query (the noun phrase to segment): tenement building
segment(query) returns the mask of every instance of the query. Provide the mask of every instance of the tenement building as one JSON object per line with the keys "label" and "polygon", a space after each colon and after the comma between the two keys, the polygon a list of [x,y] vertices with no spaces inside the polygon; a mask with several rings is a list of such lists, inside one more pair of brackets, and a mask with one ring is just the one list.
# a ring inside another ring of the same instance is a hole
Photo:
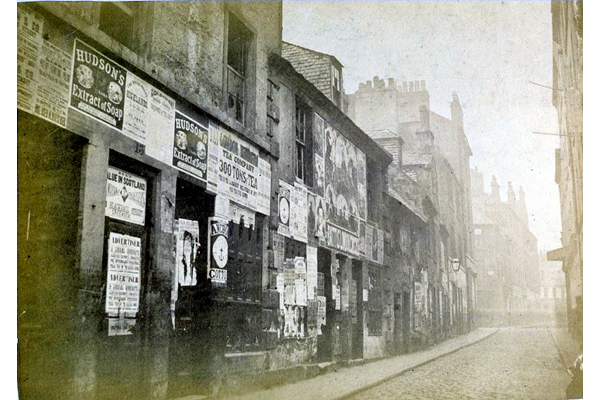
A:
{"label": "tenement building", "polygon": [[[414,291],[423,293],[425,307],[423,328],[418,328],[419,332],[444,334],[466,332],[474,326],[474,318],[476,277],[472,252],[472,221],[469,158],[472,154],[464,130],[463,115],[458,96],[454,93],[450,105],[451,119],[431,111],[429,95],[424,81],[414,81],[397,83],[391,77],[387,81],[374,77],[373,81],[359,84],[359,90],[348,96],[349,114],[353,120],[381,145],[394,155],[395,161],[388,173],[389,182],[414,182],[425,192],[423,206],[432,216],[427,222],[425,264],[420,270],[421,279],[416,279]],[[404,196],[398,199],[404,204],[409,204]],[[390,184],[391,189],[400,194],[404,189],[398,190]]]}
{"label": "tenement building", "polygon": [[556,169],[555,180],[559,188],[562,225],[561,247],[548,253],[548,260],[553,261],[562,261],[562,267],[565,275],[567,298],[567,311],[569,331],[581,344],[583,340],[583,1],[552,1],[553,66],[553,104],[557,110],[560,139],[560,146],[555,153]]}
{"label": "tenement building", "polygon": [[427,346],[472,328],[475,286],[471,252],[468,159],[470,152],[462,127],[462,113],[457,97],[452,104],[452,121],[421,108],[424,89],[405,93],[416,101],[402,111],[396,125],[368,128],[345,114],[350,105],[343,89],[342,65],[335,57],[282,42],[282,2],[44,2],[18,5],[17,137],[18,149],[18,389],[24,397],[70,399],[159,399],[218,394],[295,379],[305,364],[384,356]]}
{"label": "tenement building", "polygon": [[477,295],[478,301],[478,320],[481,325],[528,324],[538,322],[543,317],[538,311],[540,279],[537,238],[530,232],[524,190],[520,186],[518,199],[509,181],[507,185],[506,201],[501,200],[499,185],[494,175],[491,181],[491,192],[485,192],[483,174],[476,169],[472,169],[472,188],[474,231],[474,251],[478,275]]}
{"label": "tenement building", "polygon": [[270,177],[280,153],[277,140],[268,135],[268,54],[281,54],[281,2],[209,2],[53,3],[19,4],[18,9],[18,287],[19,389],[22,396],[52,398],[164,398],[207,392],[222,384],[227,373],[244,363],[251,366],[268,342],[263,321],[271,299],[263,293],[262,281],[269,264],[271,199],[278,192]]}

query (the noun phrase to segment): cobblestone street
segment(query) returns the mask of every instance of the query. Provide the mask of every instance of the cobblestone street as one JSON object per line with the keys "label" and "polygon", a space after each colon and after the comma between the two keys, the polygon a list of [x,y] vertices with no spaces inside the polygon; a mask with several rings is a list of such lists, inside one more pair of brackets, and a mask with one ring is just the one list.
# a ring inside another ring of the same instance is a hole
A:
{"label": "cobblestone street", "polygon": [[399,399],[405,400],[416,399],[533,399],[548,400],[565,398],[565,391],[570,379],[563,366],[549,330],[542,328],[507,328],[500,331],[488,339],[415,369],[396,378],[351,397],[352,400]]}

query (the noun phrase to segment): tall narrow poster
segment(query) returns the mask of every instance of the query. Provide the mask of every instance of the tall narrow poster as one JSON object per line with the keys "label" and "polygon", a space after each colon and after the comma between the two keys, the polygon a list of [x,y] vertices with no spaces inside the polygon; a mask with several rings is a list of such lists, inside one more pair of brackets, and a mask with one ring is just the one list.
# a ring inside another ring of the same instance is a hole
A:
{"label": "tall narrow poster", "polygon": [[74,48],[70,106],[121,131],[123,126],[124,108],[124,98],[126,86],[127,71],[115,62],[76,38]]}
{"label": "tall narrow poster", "polygon": [[174,138],[172,164],[179,169],[188,173],[202,180],[206,180],[207,172],[208,129],[189,117],[176,110],[174,124]]}
{"label": "tall narrow poster", "polygon": [[306,263],[307,269],[306,276],[307,292],[307,296],[308,300],[314,299],[316,295],[317,283],[318,285],[317,278],[318,269],[317,260],[317,247],[307,246],[307,256]]}
{"label": "tall narrow poster", "polygon": [[292,234],[295,240],[305,243],[307,242],[307,199],[308,195],[307,188],[299,183],[295,183],[291,203],[291,219],[290,219]]}
{"label": "tall narrow poster", "polygon": [[199,244],[199,226],[198,221],[178,219],[177,246],[177,273],[180,286],[195,286],[197,282],[196,259],[197,251]]}
{"label": "tall narrow poster", "polygon": [[227,272],[226,267],[228,260],[228,253],[229,249],[228,245],[229,229],[228,220],[216,217],[209,218],[209,236],[210,244],[209,248],[210,254],[208,258],[209,262],[208,269],[208,277],[213,283],[220,284],[226,284],[227,280]]}
{"label": "tall narrow poster", "polygon": [[141,264],[141,238],[112,232],[109,235],[108,252],[107,275],[105,310],[110,316],[118,316],[122,315],[134,317],[139,308],[139,303]]}
{"label": "tall narrow poster", "polygon": [[279,222],[278,231],[279,234],[287,237],[291,237],[291,225],[290,221],[291,209],[291,202],[293,187],[280,179],[279,184],[278,207]]}

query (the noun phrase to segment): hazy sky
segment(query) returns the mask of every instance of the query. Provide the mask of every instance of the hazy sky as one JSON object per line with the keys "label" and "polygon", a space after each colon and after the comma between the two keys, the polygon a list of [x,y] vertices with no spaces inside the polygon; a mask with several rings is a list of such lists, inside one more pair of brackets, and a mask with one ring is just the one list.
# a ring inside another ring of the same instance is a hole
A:
{"label": "hazy sky", "polygon": [[359,83],[370,80],[376,75],[381,78],[394,77],[396,81],[425,80],[430,94],[432,111],[450,118],[450,104],[453,90],[458,93],[463,108],[466,134],[473,152],[471,167],[477,167],[484,173],[485,190],[489,192],[491,176],[496,174],[504,201],[506,197],[507,182],[511,181],[517,193],[519,185],[524,187],[531,231],[538,237],[540,249],[560,248],[560,216],[558,188],[554,181],[554,149],[559,146],[558,137],[532,134],[532,132],[558,132],[556,112],[552,104],[552,90],[533,85],[529,81],[552,86],[552,41],[550,1],[283,1],[283,37],[286,41],[336,56],[344,66],[344,86],[348,94],[356,92]]}

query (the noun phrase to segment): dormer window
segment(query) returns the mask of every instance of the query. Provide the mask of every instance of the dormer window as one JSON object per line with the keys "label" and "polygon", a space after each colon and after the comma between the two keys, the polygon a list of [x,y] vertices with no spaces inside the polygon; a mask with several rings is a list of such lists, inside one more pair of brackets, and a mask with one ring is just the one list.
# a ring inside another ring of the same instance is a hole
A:
{"label": "dormer window", "polygon": [[341,88],[340,69],[333,65],[332,66],[332,101],[339,107],[341,107]]}

